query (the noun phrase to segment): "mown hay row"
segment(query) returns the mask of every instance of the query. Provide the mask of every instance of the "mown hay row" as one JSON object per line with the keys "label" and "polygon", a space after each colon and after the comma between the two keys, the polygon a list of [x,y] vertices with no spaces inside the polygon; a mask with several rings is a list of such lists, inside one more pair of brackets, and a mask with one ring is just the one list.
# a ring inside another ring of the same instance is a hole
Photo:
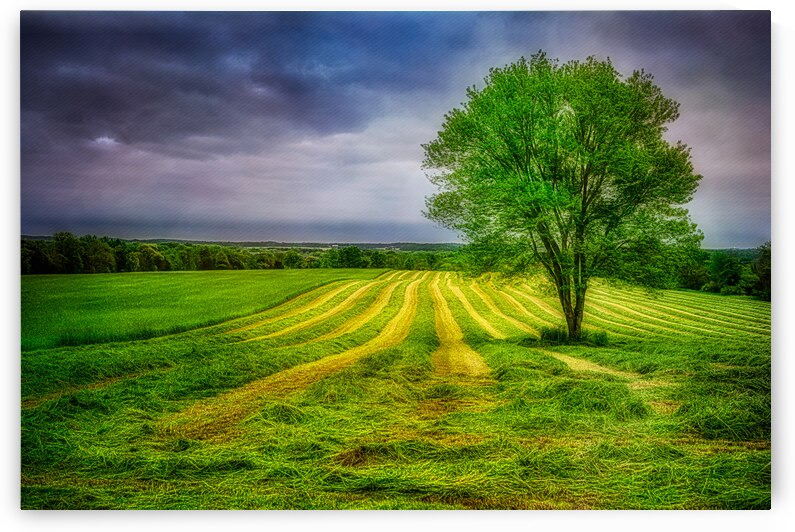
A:
{"label": "mown hay row", "polygon": [[644,329],[619,321],[614,321],[617,317],[623,320],[624,318],[611,313],[613,320],[602,314],[595,314],[589,311],[586,304],[583,321],[583,328],[587,328],[587,324],[600,324],[608,332],[612,334],[617,334],[634,337],[650,335],[662,335],[666,335],[655,329]]}
{"label": "mown hay row", "polygon": [[[679,321],[675,321],[676,329],[668,327],[674,320],[670,317],[667,319],[652,315],[649,310],[642,312],[631,308],[624,305],[592,297],[590,305],[594,308],[601,308],[604,312],[605,306],[616,309],[626,314],[630,314],[641,318],[640,323],[649,326],[653,326],[666,331],[677,334],[685,334],[689,335],[698,334],[704,334],[716,336],[727,336],[729,333],[724,332],[699,326],[686,324]],[[659,325],[651,322],[658,322],[665,325]],[[690,330],[681,330],[683,328]]]}
{"label": "mown hay row", "polygon": [[[534,321],[539,322],[545,326],[551,327],[555,327],[559,325],[559,323],[554,323],[538,315],[531,312],[514,297],[510,294],[494,286],[493,288],[499,296],[503,298],[510,305],[518,311]],[[534,308],[538,308],[535,304]]]}
{"label": "mown hay row", "polygon": [[[350,287],[362,281],[349,281],[339,286],[308,302],[284,313],[261,320],[245,326],[226,331],[228,334],[243,332],[292,317],[303,313],[323,305]],[[276,311],[294,301],[292,300],[271,310],[266,312]],[[315,293],[325,287],[322,287],[309,293],[310,294]]]}
{"label": "mown hay row", "polygon": [[[657,298],[689,310],[700,311],[706,311],[725,316],[733,320],[738,316],[753,321],[770,319],[770,307],[769,303],[756,300],[739,300],[732,296],[719,296],[715,294],[692,291],[670,290],[664,290]],[[644,299],[654,299],[645,292],[636,288],[622,288],[620,292]],[[602,288],[601,282],[598,287]]]}
{"label": "mown hay row", "polygon": [[475,309],[460,288],[453,284],[450,274],[446,274],[446,283],[447,287],[456,297],[460,302],[468,314],[492,337],[498,339],[506,339],[507,335],[498,330]]}
{"label": "mown hay row", "polygon": [[625,315],[618,313],[589,301],[585,305],[584,321],[598,321],[620,329],[636,331],[647,335],[650,334],[668,336],[678,336],[682,334],[690,335],[693,333],[679,331],[662,326],[637,320]]}
{"label": "mown hay row", "polygon": [[521,322],[515,318],[506,314],[500,309],[499,309],[494,301],[476,282],[472,282],[470,286],[473,291],[482,301],[490,311],[500,318],[517,328],[523,331],[538,336],[538,330],[526,324]]}
{"label": "mown hay row", "polygon": [[[704,312],[697,314],[682,309],[661,304],[647,298],[643,299],[636,299],[596,289],[592,293],[596,296],[593,298],[602,301],[606,300],[619,302],[626,305],[644,308],[654,312],[658,315],[667,316],[671,318],[686,320],[690,322],[696,321],[700,323],[707,322],[711,322],[710,325],[714,323],[718,330],[727,329],[742,334],[748,333],[753,334],[769,334],[769,327],[766,329],[759,325],[745,324],[739,320],[729,321],[709,316]],[[684,323],[677,320],[677,324]]]}
{"label": "mown hay row", "polygon": [[195,404],[165,421],[162,426],[166,433],[179,437],[205,439],[226,439],[237,423],[258,410],[263,399],[285,396],[302,390],[325,377],[351,365],[361,358],[399,344],[407,337],[417,311],[418,288],[423,279],[419,279],[407,285],[402,305],[396,314],[376,337],[360,345],[341,353],[296,366],[250,383],[226,393]]}
{"label": "mown hay row", "polygon": [[628,379],[636,380],[642,377],[640,374],[628,372],[602,366],[584,359],[567,355],[553,351],[544,349],[535,349],[539,352],[557,359],[565,363],[571,369],[575,371],[587,371],[608,374]]}
{"label": "mown hay row", "polygon": [[687,310],[698,312],[707,312],[713,315],[735,320],[739,318],[754,323],[769,326],[771,319],[771,308],[769,303],[759,301],[747,302],[750,306],[736,304],[732,296],[722,296],[715,294],[684,293],[680,295],[675,291],[666,291],[663,297],[665,301]]}
{"label": "mown hay row", "polygon": [[389,271],[382,274],[378,276],[375,280],[380,281],[387,281],[394,280],[394,278],[398,276],[401,272],[394,270],[393,271]]}
{"label": "mown hay row", "polygon": [[352,307],[364,297],[377,283],[370,283],[358,289],[339,304],[313,317],[295,324],[272,332],[267,334],[243,340],[243,342],[248,342],[264,340],[281,336],[306,329],[346,311]]}
{"label": "mown hay row", "polygon": [[562,311],[558,308],[551,305],[547,302],[533,294],[533,288],[526,284],[522,284],[521,287],[524,290],[519,290],[513,287],[508,287],[509,290],[519,295],[525,299],[533,303],[536,307],[545,312],[550,316],[558,320],[563,320],[564,318]]}
{"label": "mown hay row", "polygon": [[378,295],[371,305],[360,314],[353,317],[348,320],[342,325],[336,329],[309,341],[293,345],[293,346],[303,345],[307,343],[313,343],[332,339],[357,331],[383,312],[389,303],[395,290],[403,281],[395,281],[384,288]]}
{"label": "mown hay row", "polygon": [[[654,380],[644,379],[641,374],[619,370],[603,366],[578,357],[574,357],[557,352],[544,349],[537,349],[539,352],[557,359],[564,363],[572,370],[576,372],[591,372],[607,374],[623,378],[629,380],[628,385],[630,389],[639,390],[673,385],[669,382]],[[663,409],[658,405],[656,406],[649,403],[655,411]]]}
{"label": "mown hay row", "polygon": [[488,375],[489,367],[480,355],[463,341],[463,332],[455,320],[439,287],[441,274],[437,273],[430,287],[431,296],[433,300],[436,332],[440,342],[439,348],[432,355],[431,359],[435,372],[440,375],[447,376],[456,375],[470,377],[479,377]]}

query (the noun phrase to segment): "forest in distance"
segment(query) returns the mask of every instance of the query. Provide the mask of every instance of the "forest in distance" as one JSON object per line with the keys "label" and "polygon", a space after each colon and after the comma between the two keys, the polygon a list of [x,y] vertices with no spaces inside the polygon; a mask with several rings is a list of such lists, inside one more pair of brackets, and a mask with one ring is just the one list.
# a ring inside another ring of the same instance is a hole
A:
{"label": "forest in distance", "polygon": [[[383,244],[380,248],[375,244],[336,245],[305,243],[291,247],[286,244],[276,247],[234,245],[230,243],[195,243],[183,241],[139,241],[89,235],[79,237],[67,232],[58,232],[51,238],[23,238],[21,242],[21,274],[115,273],[120,272],[330,268],[384,268],[406,270],[461,271],[479,273],[494,269],[482,263],[482,257],[470,247],[453,244]],[[771,242],[766,242],[757,248],[745,249],[707,249],[671,250],[660,269],[661,274],[650,284],[647,278],[641,283],[667,289],[682,288],[731,295],[747,295],[770,301],[771,287]],[[509,269],[525,266],[514,264]]]}

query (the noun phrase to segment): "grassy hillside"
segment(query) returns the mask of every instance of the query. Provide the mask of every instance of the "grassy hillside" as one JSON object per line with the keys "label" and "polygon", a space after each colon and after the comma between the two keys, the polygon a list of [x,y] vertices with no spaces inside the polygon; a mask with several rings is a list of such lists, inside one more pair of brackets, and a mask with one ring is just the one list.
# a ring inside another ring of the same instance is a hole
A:
{"label": "grassy hillside", "polygon": [[189,272],[158,272],[90,275],[49,275],[23,276],[21,281],[22,323],[22,349],[26,350],[58,346],[146,338],[190,329],[257,312],[323,284],[342,279],[372,279],[385,270],[320,270],[309,274],[296,270],[256,270]]}
{"label": "grassy hillside", "polygon": [[26,508],[413,508],[691,508],[768,508],[770,501],[770,303],[689,292],[648,293],[594,283],[586,320],[591,331],[607,331],[607,346],[561,346],[539,341],[540,331],[563,322],[554,300],[529,284],[432,272],[390,272],[377,278],[334,281],[269,309],[198,330],[137,341],[43,349],[22,355],[22,505]]}

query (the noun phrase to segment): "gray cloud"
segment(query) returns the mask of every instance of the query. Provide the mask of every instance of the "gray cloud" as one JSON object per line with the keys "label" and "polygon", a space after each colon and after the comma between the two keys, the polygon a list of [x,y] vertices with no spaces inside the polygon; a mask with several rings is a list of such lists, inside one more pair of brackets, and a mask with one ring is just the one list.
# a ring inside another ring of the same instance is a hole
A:
{"label": "gray cloud", "polygon": [[[490,67],[503,65],[541,49],[564,61],[589,55],[609,56],[624,74],[641,67],[653,73],[666,94],[682,103],[682,115],[668,134],[691,145],[697,170],[705,176],[690,210],[707,235],[706,245],[756,245],[769,236],[770,188],[770,44],[768,12],[406,13],[159,13],[23,12],[21,22],[22,231],[45,234],[62,229],[124,236],[269,239],[275,230],[286,240],[344,240],[343,230],[354,240],[395,240],[384,235],[412,235],[411,240],[451,240],[456,236],[421,219],[424,196],[434,191],[421,172],[421,144],[433,139],[445,113],[465,99],[465,87],[481,82]],[[745,220],[744,232],[729,228],[726,219]]]}

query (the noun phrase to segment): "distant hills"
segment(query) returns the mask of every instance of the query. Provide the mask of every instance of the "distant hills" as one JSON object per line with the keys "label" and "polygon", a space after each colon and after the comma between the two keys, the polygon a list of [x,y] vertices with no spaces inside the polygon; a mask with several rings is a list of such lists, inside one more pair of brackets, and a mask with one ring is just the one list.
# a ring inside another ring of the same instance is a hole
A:
{"label": "distant hills", "polygon": [[[245,241],[241,242],[233,241],[166,239],[119,239],[112,237],[107,237],[113,240],[119,240],[131,242],[150,243],[154,244],[171,242],[198,245],[217,245],[237,247],[283,249],[295,248],[302,249],[326,249],[338,247],[356,246],[361,249],[372,249],[410,251],[451,251],[461,248],[464,244],[456,243],[417,243],[411,242],[377,243],[338,242],[331,243],[301,242],[255,241]],[[33,235],[22,235],[21,240],[52,240],[53,236]]]}

